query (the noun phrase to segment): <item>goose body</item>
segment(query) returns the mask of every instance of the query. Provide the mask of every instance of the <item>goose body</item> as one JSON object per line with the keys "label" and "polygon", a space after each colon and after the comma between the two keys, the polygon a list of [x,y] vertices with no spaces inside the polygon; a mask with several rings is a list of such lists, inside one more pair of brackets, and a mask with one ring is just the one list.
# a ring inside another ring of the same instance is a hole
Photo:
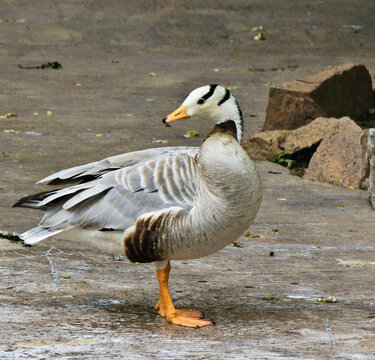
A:
{"label": "goose body", "polygon": [[184,326],[198,327],[213,324],[200,319],[200,312],[175,309],[170,299],[167,285],[171,260],[199,258],[214,253],[235,240],[249,227],[260,207],[262,193],[260,180],[253,163],[241,146],[242,130],[242,115],[237,102],[227,89],[216,84],[195,89],[178,109],[162,121],[168,123],[196,116],[215,120],[216,125],[200,147],[171,147],[150,149],[119,155],[96,162],[61,171],[45,178],[39,182],[60,185],[69,185],[59,189],[22,198],[15,206],[43,209],[46,213],[38,226],[20,235],[25,243],[32,244],[53,236],[66,239],[88,242],[101,249],[115,251],[122,249],[132,262],[156,262],[161,297],[155,308],[171,322]]}
{"label": "goose body", "polygon": [[[177,207],[168,211],[167,216],[163,211],[143,216],[141,222],[145,219],[156,222],[161,221],[161,225],[158,229],[158,240],[155,244],[155,254],[161,253],[157,260],[175,260],[197,258],[212,254],[235,240],[247,229],[257,213],[261,201],[260,192],[255,190],[260,187],[260,182],[252,162],[237,141],[231,136],[225,133],[216,133],[207,139],[192,160],[196,182],[196,191],[192,208],[187,212],[184,208]],[[132,252],[128,251],[128,257],[132,260]],[[135,257],[133,261],[141,261]],[[232,159],[236,159],[235,164]]]}

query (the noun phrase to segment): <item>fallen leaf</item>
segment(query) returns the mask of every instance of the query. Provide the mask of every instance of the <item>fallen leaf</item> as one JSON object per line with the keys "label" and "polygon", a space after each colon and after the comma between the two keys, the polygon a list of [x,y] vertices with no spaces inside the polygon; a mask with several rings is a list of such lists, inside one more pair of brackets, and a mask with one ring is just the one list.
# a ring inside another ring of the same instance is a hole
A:
{"label": "fallen leaf", "polygon": [[4,133],[15,134],[17,135],[22,133],[22,131],[18,130],[10,129],[6,129],[5,128]]}
{"label": "fallen leaf", "polygon": [[17,117],[17,114],[15,113],[7,113],[5,114],[1,116],[0,115],[0,119],[7,119],[13,117]]}
{"label": "fallen leaf", "polygon": [[230,91],[234,91],[238,90],[238,86],[233,86],[229,85],[231,86],[226,86],[226,90],[227,89]]}
{"label": "fallen leaf", "polygon": [[63,274],[63,278],[65,279],[69,279],[72,277],[68,274]]}
{"label": "fallen leaf", "polygon": [[149,76],[154,77],[156,77],[156,73],[155,72],[151,72],[150,71]]}
{"label": "fallen leaf", "polygon": [[268,294],[262,297],[264,298],[261,299],[266,300],[273,300],[274,298],[274,296],[270,294]]}
{"label": "fallen leaf", "polygon": [[233,244],[234,247],[243,248],[243,244],[242,243],[238,241],[234,241]]}
{"label": "fallen leaf", "polygon": [[195,130],[189,130],[185,135],[184,133],[184,137],[189,138],[195,137],[199,136],[198,132]]}
{"label": "fallen leaf", "polygon": [[152,141],[152,143],[165,144],[169,143],[168,142],[168,140],[162,139],[155,139],[155,137]]}
{"label": "fallen leaf", "polygon": [[316,302],[333,303],[337,303],[338,301],[336,297],[334,296],[329,296],[326,298],[324,297],[316,298]]}
{"label": "fallen leaf", "polygon": [[349,259],[347,260],[337,259],[337,260],[340,264],[348,267],[353,266],[357,266],[361,267],[367,265],[371,265],[375,264],[375,262],[368,262],[360,260]]}
{"label": "fallen leaf", "polygon": [[256,26],[252,28],[251,31],[256,32],[264,31],[263,30],[263,26]]}
{"label": "fallen leaf", "polygon": [[48,109],[45,113],[45,115],[50,116],[52,116],[53,112],[49,110]]}
{"label": "fallen leaf", "polygon": [[101,137],[104,135],[102,133],[98,133],[94,135],[97,137]]}
{"label": "fallen leaf", "polygon": [[260,235],[248,232],[246,232],[245,235],[246,237],[255,238],[259,238],[260,236]]}
{"label": "fallen leaf", "polygon": [[265,40],[265,37],[262,32],[259,32],[258,34],[254,36],[254,40],[260,41],[261,40]]}

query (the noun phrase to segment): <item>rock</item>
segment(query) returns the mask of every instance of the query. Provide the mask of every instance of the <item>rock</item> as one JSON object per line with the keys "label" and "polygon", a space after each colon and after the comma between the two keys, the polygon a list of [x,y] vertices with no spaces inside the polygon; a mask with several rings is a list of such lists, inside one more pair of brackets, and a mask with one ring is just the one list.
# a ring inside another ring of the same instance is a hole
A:
{"label": "rock", "polygon": [[298,128],[309,123],[317,117],[331,117],[338,118],[346,116],[356,119],[374,105],[371,76],[365,66],[353,64],[345,64],[307,77],[293,82],[271,87],[269,94],[269,100],[266,112],[266,119],[262,130],[274,130],[278,129],[285,130]]}
{"label": "rock", "polygon": [[275,130],[273,131],[267,131],[256,134],[246,141],[243,145],[244,150],[247,152],[251,159],[256,160],[267,160],[274,161],[280,153],[284,153],[281,148],[289,131],[287,130]]}
{"label": "rock", "polygon": [[369,130],[368,141],[367,146],[368,146],[369,168],[368,190],[369,200],[370,204],[373,209],[375,209],[375,129],[373,128]]}
{"label": "rock", "polygon": [[341,119],[331,118],[317,118],[309,124],[294,130],[279,130],[267,131],[256,134],[245,142],[243,146],[249,155],[254,160],[268,160],[272,161],[276,159],[279,154],[283,153],[289,155],[291,155],[301,150],[309,148],[320,142],[330,129],[341,121]]}
{"label": "rock", "polygon": [[290,131],[283,144],[281,145],[285,154],[292,154],[300,150],[311,147],[315,144],[319,143],[323,138],[330,130],[334,126],[340,123],[341,119],[333,118],[327,118],[319,117],[308,124],[297,129]]}
{"label": "rock", "polygon": [[368,174],[367,141],[364,131],[352,120],[347,117],[340,119],[340,122],[332,127],[327,135],[325,136],[311,159],[304,178],[310,180],[314,180],[327,182],[347,187],[361,188],[359,187]]}

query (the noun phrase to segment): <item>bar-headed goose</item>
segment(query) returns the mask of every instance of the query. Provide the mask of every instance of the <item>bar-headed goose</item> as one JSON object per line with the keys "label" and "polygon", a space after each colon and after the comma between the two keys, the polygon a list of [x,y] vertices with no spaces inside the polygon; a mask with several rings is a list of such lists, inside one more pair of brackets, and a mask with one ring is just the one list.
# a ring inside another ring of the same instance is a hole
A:
{"label": "bar-headed goose", "polygon": [[229,90],[217,85],[208,85],[193,90],[180,107],[162,120],[167,124],[183,119],[196,118],[206,121],[213,121],[215,125],[200,147],[170,147],[150,149],[123,154],[61,171],[45,178],[38,183],[69,185],[58,189],[26,197],[18,201],[14,206],[45,210],[45,215],[38,226],[20,235],[26,244],[33,244],[55,235],[62,239],[70,239],[91,243],[102,249],[115,251],[117,246],[121,246],[129,260],[141,263],[156,262],[160,293],[159,301],[154,308],[171,323],[192,327],[202,327],[213,323],[201,319],[202,315],[199,311],[175,309],[169,296],[168,285],[170,260],[193,259],[214,253],[235,240],[248,228],[258,211],[262,198],[261,183],[253,162],[240,145],[243,132],[242,114],[237,102]]}

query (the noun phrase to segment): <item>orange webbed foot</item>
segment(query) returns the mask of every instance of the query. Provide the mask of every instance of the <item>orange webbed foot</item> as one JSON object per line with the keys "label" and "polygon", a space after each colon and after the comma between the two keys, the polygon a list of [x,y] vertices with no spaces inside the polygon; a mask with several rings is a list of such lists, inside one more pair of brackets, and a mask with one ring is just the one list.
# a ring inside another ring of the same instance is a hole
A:
{"label": "orange webbed foot", "polygon": [[173,317],[169,319],[167,317],[167,320],[174,324],[193,328],[200,328],[206,326],[213,326],[214,324],[213,322],[190,317],[176,315],[176,316]]}
{"label": "orange webbed foot", "polygon": [[176,312],[177,316],[187,317],[189,318],[202,319],[204,316],[202,312],[197,310],[180,309],[176,309]]}
{"label": "orange webbed foot", "polygon": [[214,322],[202,320],[203,316],[202,312],[195,310],[179,309],[175,309],[169,294],[168,286],[168,282],[170,267],[169,262],[165,268],[157,271],[157,275],[159,283],[160,289],[160,295],[158,303],[155,305],[155,309],[161,316],[166,318],[170,322],[174,324],[194,328],[198,328],[206,326],[213,326]]}
{"label": "orange webbed foot", "polygon": [[197,310],[177,309],[171,309],[171,311],[166,310],[161,306],[159,301],[155,307],[155,308],[161,316],[166,318],[170,322],[177,325],[185,326],[195,328],[199,328],[205,326],[210,326],[214,325],[214,322],[204,320],[200,320],[203,318],[203,313]]}
{"label": "orange webbed foot", "polygon": [[[202,312],[197,310],[183,309],[174,309],[175,312],[177,316],[187,317],[192,318],[198,319],[202,319],[204,316]],[[160,300],[157,303],[154,308],[162,317],[166,317],[166,311],[165,309],[161,307]]]}

